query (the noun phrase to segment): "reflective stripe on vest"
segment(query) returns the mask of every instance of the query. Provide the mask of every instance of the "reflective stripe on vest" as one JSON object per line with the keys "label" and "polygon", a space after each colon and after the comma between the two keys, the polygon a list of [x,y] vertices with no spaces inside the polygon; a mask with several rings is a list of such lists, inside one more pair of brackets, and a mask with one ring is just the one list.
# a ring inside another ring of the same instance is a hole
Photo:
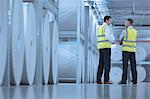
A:
{"label": "reflective stripe on vest", "polygon": [[110,42],[107,40],[103,40],[101,41],[97,41],[100,42]]}
{"label": "reflective stripe on vest", "polygon": [[105,37],[105,35],[100,35],[97,37]]}
{"label": "reflective stripe on vest", "polygon": [[136,48],[136,46],[124,45],[123,46],[125,47]]}
{"label": "reflective stripe on vest", "polygon": [[136,41],[127,40],[123,40],[123,41],[128,42],[136,43]]}

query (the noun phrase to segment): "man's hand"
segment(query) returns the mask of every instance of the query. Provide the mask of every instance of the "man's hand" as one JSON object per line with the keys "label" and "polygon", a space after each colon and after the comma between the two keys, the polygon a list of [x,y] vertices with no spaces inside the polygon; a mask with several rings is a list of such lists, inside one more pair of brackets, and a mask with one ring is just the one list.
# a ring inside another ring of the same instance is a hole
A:
{"label": "man's hand", "polygon": [[122,39],[119,44],[122,45],[123,43],[123,39]]}

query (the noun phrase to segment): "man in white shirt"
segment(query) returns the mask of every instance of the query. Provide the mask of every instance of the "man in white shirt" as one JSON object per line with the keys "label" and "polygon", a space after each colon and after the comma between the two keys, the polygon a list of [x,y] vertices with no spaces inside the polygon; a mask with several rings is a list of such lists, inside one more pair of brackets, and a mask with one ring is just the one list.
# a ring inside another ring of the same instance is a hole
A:
{"label": "man in white shirt", "polygon": [[97,84],[103,84],[101,80],[102,74],[103,76],[103,70],[104,72],[104,84],[111,84],[113,83],[109,81],[109,75],[111,66],[109,65],[111,65],[110,60],[111,62],[111,44],[114,43],[115,39],[113,35],[113,32],[111,24],[111,17],[109,16],[105,16],[104,19],[104,23],[100,26],[98,28],[98,39],[97,48],[99,51],[99,62],[97,74]]}

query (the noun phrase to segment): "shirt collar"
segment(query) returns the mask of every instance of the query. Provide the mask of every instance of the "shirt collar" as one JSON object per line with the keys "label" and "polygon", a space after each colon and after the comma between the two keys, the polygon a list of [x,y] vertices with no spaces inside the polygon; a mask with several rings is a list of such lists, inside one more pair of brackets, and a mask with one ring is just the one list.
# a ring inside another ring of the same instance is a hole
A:
{"label": "shirt collar", "polygon": [[109,26],[105,21],[103,24],[104,25],[108,25]]}
{"label": "shirt collar", "polygon": [[132,24],[131,26],[128,26],[128,28],[133,28]]}

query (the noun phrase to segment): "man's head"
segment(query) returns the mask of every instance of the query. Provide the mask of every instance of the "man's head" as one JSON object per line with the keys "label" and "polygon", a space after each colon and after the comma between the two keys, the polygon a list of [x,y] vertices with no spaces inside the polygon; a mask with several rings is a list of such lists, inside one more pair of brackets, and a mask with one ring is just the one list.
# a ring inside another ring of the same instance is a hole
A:
{"label": "man's head", "polygon": [[105,16],[104,18],[104,22],[108,24],[108,25],[111,24],[112,21],[110,16]]}
{"label": "man's head", "polygon": [[127,27],[133,25],[133,20],[131,19],[127,19],[125,22],[125,27]]}

